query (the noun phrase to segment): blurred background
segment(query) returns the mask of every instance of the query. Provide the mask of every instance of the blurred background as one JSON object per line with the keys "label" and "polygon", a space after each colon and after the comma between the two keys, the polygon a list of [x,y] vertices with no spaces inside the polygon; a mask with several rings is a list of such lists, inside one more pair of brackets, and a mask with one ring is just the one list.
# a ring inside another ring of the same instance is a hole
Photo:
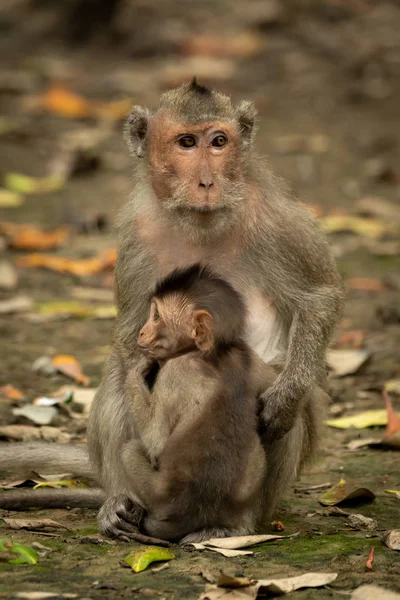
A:
{"label": "blurred background", "polygon": [[[348,305],[335,339],[335,348],[357,362],[338,378],[333,378],[334,414],[345,414],[355,407],[381,406],[381,387],[400,378],[400,241],[399,102],[400,78],[400,3],[395,0],[166,0],[154,3],[147,0],[1,0],[0,13],[0,386],[14,385],[18,392],[3,387],[2,424],[27,423],[25,416],[13,412],[16,406],[41,394],[52,392],[66,380],[59,372],[82,368],[94,389],[109,351],[114,314],[112,297],[112,269],[115,258],[114,216],[127,199],[131,185],[131,161],[122,138],[123,122],[132,103],[156,107],[160,93],[196,75],[199,81],[231,94],[234,100],[254,98],[260,112],[259,151],[267,155],[274,169],[288,179],[296,195],[314,210],[329,232],[330,242],[347,285]],[[75,427],[63,415],[61,421],[72,435]]]}

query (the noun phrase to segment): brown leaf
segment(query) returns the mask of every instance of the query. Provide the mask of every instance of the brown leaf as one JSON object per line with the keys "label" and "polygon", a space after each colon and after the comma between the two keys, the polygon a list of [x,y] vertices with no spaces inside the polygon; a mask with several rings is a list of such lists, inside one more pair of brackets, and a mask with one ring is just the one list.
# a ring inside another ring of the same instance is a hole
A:
{"label": "brown leaf", "polygon": [[54,520],[50,519],[16,519],[6,518],[2,517],[3,520],[11,529],[18,530],[22,529],[33,530],[48,528],[61,528],[69,530],[69,528],[61,524]]}
{"label": "brown leaf", "polygon": [[355,277],[346,279],[346,285],[351,289],[356,290],[367,291],[380,292],[384,292],[386,289],[385,285],[380,280],[372,278],[358,277]]}
{"label": "brown leaf", "polygon": [[26,250],[31,249],[43,250],[56,248],[65,244],[70,234],[69,228],[61,227],[51,231],[45,231],[30,225],[20,226],[18,231],[14,235],[9,238],[9,246],[16,249],[22,249]]}
{"label": "brown leaf", "polygon": [[56,355],[51,361],[53,366],[60,372],[75,380],[76,382],[86,386],[89,384],[89,378],[83,374],[81,366],[77,359],[71,355]]}
{"label": "brown leaf", "polygon": [[255,581],[245,577],[235,577],[228,575],[221,571],[220,575],[217,582],[217,586],[222,587],[234,589],[237,588],[247,587],[255,582]]}
{"label": "brown leaf", "polygon": [[275,531],[279,531],[280,532],[285,530],[285,527],[283,523],[279,521],[273,521],[271,524]]}
{"label": "brown leaf", "polygon": [[35,99],[34,104],[48,112],[64,117],[71,118],[96,118],[112,120],[121,120],[128,114],[132,103],[130,99],[125,99],[116,101],[106,102],[91,101],[68,89],[65,84],[57,83],[49,88],[43,95]]}
{"label": "brown leaf", "polygon": [[264,45],[264,38],[258,34],[245,32],[234,35],[229,34],[216,36],[208,35],[191,35],[184,43],[182,47],[183,52],[190,55],[201,56],[224,57],[250,58],[259,54]]}
{"label": "brown leaf", "polygon": [[7,384],[7,385],[0,387],[0,395],[2,395],[11,400],[23,400],[24,398],[24,394],[14,386],[11,384]]}
{"label": "brown leaf", "polygon": [[347,482],[342,478],[339,483],[323,494],[323,495],[319,500],[320,504],[327,506],[332,506],[345,503],[357,501],[358,502],[369,502],[375,498],[375,494],[370,490],[366,488],[359,487],[353,484]]}
{"label": "brown leaf", "polygon": [[92,275],[114,266],[116,257],[116,253],[115,249],[109,249],[92,258],[84,259],[72,259],[59,256],[36,253],[18,257],[15,263],[21,267],[39,267],[57,271],[74,275],[78,277],[82,277]]}
{"label": "brown leaf", "polygon": [[353,349],[360,349],[364,341],[366,336],[366,332],[362,330],[354,330],[344,333],[339,339],[337,343],[339,347],[340,346],[350,345]]}

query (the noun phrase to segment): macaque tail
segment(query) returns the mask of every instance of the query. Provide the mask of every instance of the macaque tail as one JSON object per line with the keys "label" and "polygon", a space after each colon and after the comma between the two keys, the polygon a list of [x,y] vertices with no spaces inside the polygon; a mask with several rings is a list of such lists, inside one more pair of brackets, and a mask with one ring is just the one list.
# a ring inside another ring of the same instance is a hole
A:
{"label": "macaque tail", "polygon": [[90,508],[97,509],[101,507],[106,497],[104,492],[99,489],[58,489],[46,490],[20,489],[0,492],[0,508],[13,511],[26,510],[30,508]]}
{"label": "macaque tail", "polygon": [[40,474],[59,474],[66,473],[74,475],[72,476],[84,477],[95,481],[96,477],[90,464],[87,448],[83,446],[69,444],[38,442],[26,442],[12,443],[2,442],[0,445],[0,473],[10,473],[14,476],[17,475],[27,475],[31,472],[34,471]]}

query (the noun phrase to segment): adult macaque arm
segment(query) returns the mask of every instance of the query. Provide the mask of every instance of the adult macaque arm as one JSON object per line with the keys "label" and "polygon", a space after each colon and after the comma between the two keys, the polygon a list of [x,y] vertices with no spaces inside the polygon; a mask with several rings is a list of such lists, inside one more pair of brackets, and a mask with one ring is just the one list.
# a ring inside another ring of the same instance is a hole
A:
{"label": "adult macaque arm", "polygon": [[[272,296],[285,320],[288,332],[288,346],[283,368],[273,384],[261,395],[264,406],[262,417],[265,423],[267,435],[276,440],[291,429],[296,418],[301,399],[313,383],[319,384],[325,377],[325,352],[334,327],[340,315],[343,297],[342,283],[326,241],[317,224],[304,206],[291,200],[290,213],[275,214],[276,223],[285,218],[287,223],[283,233],[272,227],[270,235],[265,237],[267,246],[264,250],[271,260],[266,265],[265,277],[268,282],[267,295]],[[296,226],[290,227],[291,219],[296,219]]]}

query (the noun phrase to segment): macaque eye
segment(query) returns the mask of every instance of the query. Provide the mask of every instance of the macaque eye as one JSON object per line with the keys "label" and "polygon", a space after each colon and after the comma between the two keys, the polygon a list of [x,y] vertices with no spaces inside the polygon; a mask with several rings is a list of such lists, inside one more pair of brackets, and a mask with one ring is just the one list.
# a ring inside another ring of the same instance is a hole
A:
{"label": "macaque eye", "polygon": [[226,135],[220,134],[213,138],[212,143],[211,141],[212,146],[220,148],[226,145],[227,141]]}
{"label": "macaque eye", "polygon": [[186,149],[187,148],[191,148],[195,146],[196,145],[196,141],[195,137],[190,135],[186,135],[179,138],[178,142],[181,147]]}
{"label": "macaque eye", "polygon": [[153,321],[158,321],[160,317],[157,307],[155,306],[153,314]]}

